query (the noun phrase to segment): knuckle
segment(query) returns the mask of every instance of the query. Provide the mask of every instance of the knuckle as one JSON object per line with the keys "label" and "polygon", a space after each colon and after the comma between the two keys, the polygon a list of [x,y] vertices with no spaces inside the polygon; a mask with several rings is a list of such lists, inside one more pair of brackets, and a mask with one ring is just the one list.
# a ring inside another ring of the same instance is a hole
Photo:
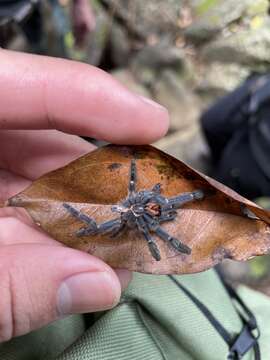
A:
{"label": "knuckle", "polygon": [[9,340],[12,338],[14,331],[14,326],[13,313],[14,315],[12,296],[13,298],[11,281],[9,275],[6,269],[3,268],[3,262],[1,262],[0,271],[1,296],[0,301],[0,342],[4,342]]}
{"label": "knuckle", "polygon": [[4,246],[0,258],[0,287],[1,291],[0,304],[0,343],[5,342],[11,339],[12,337],[20,335],[23,333],[30,331],[30,319],[29,314],[25,314],[21,305],[22,298],[18,290],[18,282],[15,277],[20,269],[17,268],[15,263],[7,250],[6,252]]}

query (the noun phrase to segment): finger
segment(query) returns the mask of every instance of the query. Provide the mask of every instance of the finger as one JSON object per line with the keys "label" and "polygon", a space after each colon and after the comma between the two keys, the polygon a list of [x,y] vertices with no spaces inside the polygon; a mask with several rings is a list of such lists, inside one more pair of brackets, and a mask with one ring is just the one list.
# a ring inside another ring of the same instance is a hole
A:
{"label": "finger", "polygon": [[[62,166],[95,148],[93,145],[77,136],[65,134],[59,131],[51,130],[42,130],[38,131],[32,130],[4,130],[0,132],[0,148],[1,154],[0,163],[0,167],[7,169],[14,174],[17,174],[27,179],[35,179],[47,172]],[[14,182],[6,181],[5,184],[11,188]]]}
{"label": "finger", "polygon": [[[10,172],[6,170],[2,169],[0,169],[0,204],[1,204],[10,197],[16,194],[24,189],[30,185],[31,181],[23,177],[13,174]],[[2,210],[1,207],[0,210]]]}
{"label": "finger", "polygon": [[130,271],[123,269],[114,269],[115,272],[120,280],[121,285],[121,289],[123,290],[127,288],[129,284],[132,279],[132,273]]}
{"label": "finger", "polygon": [[13,213],[8,214],[8,211],[5,216],[0,216],[0,241],[1,251],[3,246],[22,244],[42,244],[51,245],[64,246],[52,238],[51,238],[46,234],[41,231],[35,227],[31,227],[31,221],[28,217],[28,222],[26,217],[24,218],[22,214],[18,213],[17,214]]}
{"label": "finger", "polygon": [[[13,207],[6,207],[5,204],[6,200],[12,196],[18,193],[30,185],[31,181],[19,176],[13,174],[5,170],[0,169],[0,223],[2,218],[13,218],[18,219],[23,222],[35,228],[37,228],[32,219],[25,209],[21,208]],[[1,238],[0,243],[1,245]]]}
{"label": "finger", "polygon": [[132,143],[136,144],[152,142],[165,134],[168,127],[168,113],[163,107],[130,92],[108,74],[97,68],[82,63],[78,63],[66,60],[12,52],[1,49],[0,56],[0,95],[1,99],[0,116],[0,128],[5,129],[38,129],[51,128],[61,130],[65,132],[90,136],[116,143]]}
{"label": "finger", "polygon": [[108,309],[116,305],[119,300],[121,289],[121,285],[119,279],[114,271],[102,261],[87,254],[69,248],[63,247],[34,244],[6,246],[1,248],[0,259],[0,282],[1,286],[0,309],[0,341],[7,341],[12,337],[27,333],[61,317],[73,313],[81,313],[97,311]]}

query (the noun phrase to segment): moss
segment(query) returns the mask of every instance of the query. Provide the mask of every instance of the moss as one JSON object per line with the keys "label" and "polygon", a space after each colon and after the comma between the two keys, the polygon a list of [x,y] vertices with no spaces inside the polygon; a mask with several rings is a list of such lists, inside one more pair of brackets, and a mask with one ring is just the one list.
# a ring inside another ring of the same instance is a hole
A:
{"label": "moss", "polygon": [[253,1],[249,6],[247,10],[247,14],[250,16],[252,16],[264,13],[265,14],[267,13],[268,7],[269,5],[268,0],[255,0],[257,1]]}
{"label": "moss", "polygon": [[197,6],[196,7],[195,12],[196,10],[196,15],[200,16],[204,14],[208,11],[213,7],[214,7],[221,1],[219,0],[204,0]]}
{"label": "moss", "polygon": [[263,277],[269,273],[270,267],[270,257],[268,256],[260,256],[262,257],[257,257],[253,259],[249,262],[251,275],[253,278],[258,279]]}

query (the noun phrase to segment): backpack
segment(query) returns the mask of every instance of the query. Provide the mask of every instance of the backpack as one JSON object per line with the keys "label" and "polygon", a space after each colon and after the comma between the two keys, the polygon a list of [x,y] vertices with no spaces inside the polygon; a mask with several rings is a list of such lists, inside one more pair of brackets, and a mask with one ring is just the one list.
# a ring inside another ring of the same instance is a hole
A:
{"label": "backpack", "polygon": [[211,175],[219,181],[227,185],[247,198],[253,198],[270,195],[270,75],[267,74],[263,75],[254,75],[247,79],[242,85],[232,92],[220,99],[201,116],[201,126],[211,151],[213,167],[213,171]]}

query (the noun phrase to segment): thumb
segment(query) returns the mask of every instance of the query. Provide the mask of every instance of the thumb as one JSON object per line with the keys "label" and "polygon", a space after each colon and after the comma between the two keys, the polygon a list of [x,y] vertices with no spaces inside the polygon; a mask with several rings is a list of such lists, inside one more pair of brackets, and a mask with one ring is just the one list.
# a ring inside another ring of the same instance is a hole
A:
{"label": "thumb", "polygon": [[[56,245],[35,244],[31,243],[6,245],[1,247],[0,256],[0,341],[6,341],[13,337],[27,333],[61,317],[68,314],[75,313],[89,312],[108,309],[116,305],[119,299],[121,291],[121,286],[118,276],[111,268],[100,260],[92,256],[76,250]],[[20,238],[23,239],[28,231],[28,236],[46,236],[24,225],[20,225],[24,230],[24,234],[20,231]],[[18,236],[18,228],[13,236]]]}

